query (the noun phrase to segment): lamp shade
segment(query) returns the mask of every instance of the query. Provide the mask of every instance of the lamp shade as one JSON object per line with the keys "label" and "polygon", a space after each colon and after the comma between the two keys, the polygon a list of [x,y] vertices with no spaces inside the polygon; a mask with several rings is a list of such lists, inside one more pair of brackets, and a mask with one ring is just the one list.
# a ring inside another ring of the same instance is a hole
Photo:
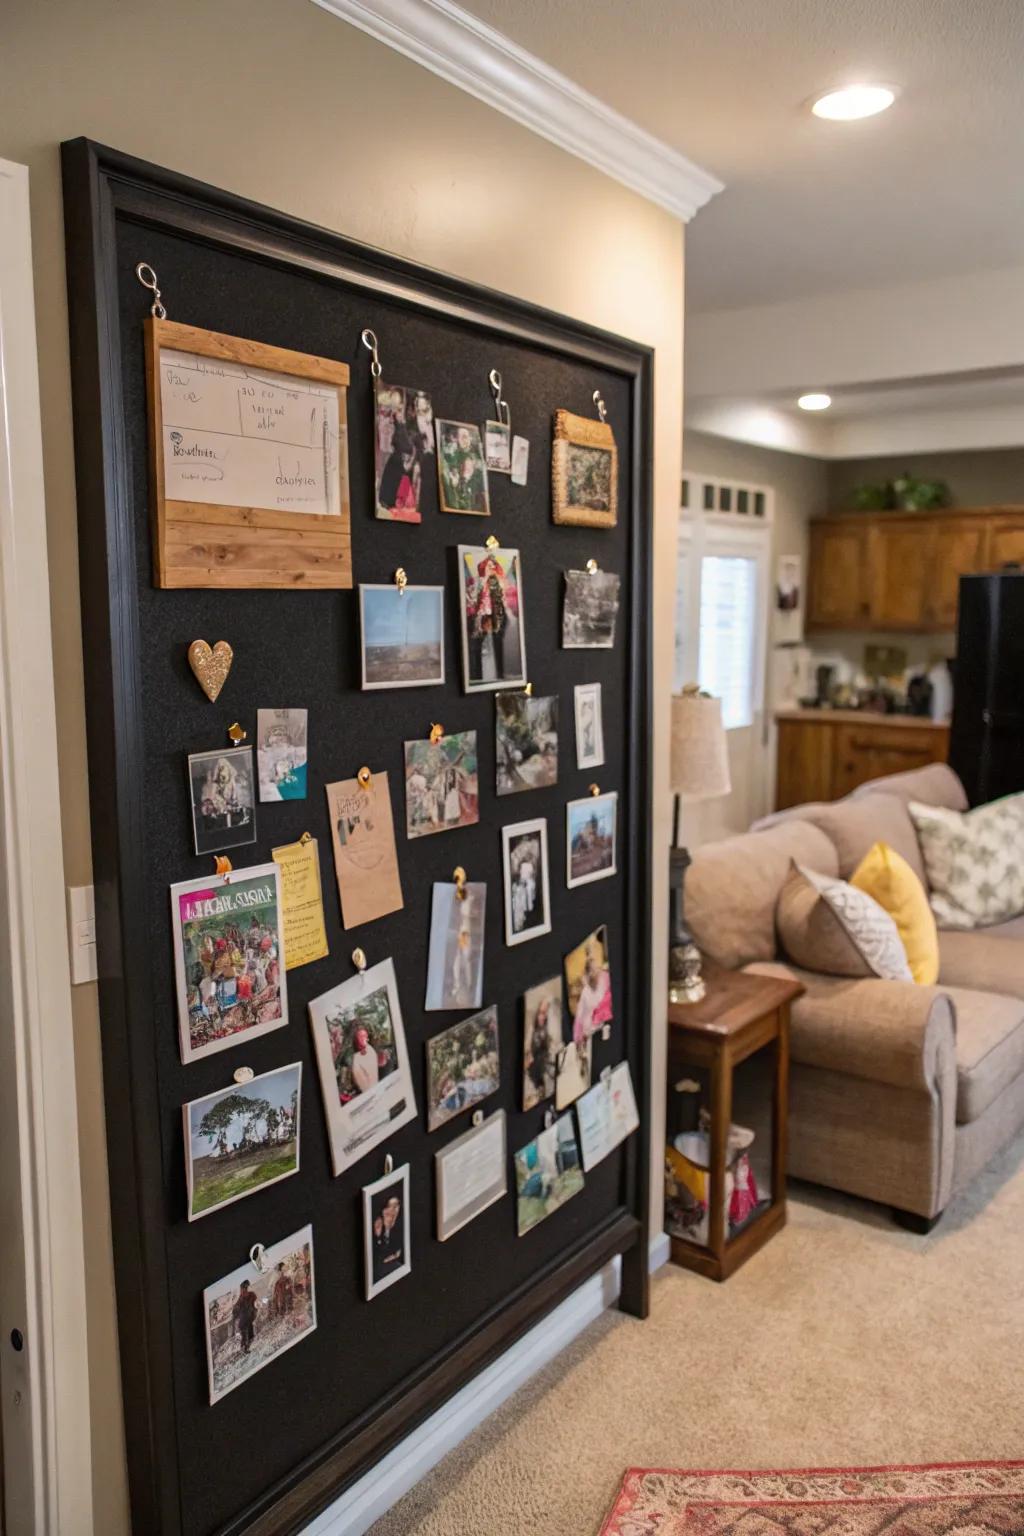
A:
{"label": "lamp shade", "polygon": [[713,798],[727,795],[731,789],[726,733],[722,722],[721,701],[690,688],[672,697],[671,786],[676,793],[691,799]]}

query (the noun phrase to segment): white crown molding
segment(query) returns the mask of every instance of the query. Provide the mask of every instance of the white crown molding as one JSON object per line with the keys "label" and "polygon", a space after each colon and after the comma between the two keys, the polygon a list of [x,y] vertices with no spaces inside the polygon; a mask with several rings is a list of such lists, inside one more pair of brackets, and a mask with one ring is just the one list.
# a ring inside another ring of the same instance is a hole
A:
{"label": "white crown molding", "polygon": [[318,5],[642,195],[686,222],[724,186],[719,180],[525,50],[449,0],[313,0]]}

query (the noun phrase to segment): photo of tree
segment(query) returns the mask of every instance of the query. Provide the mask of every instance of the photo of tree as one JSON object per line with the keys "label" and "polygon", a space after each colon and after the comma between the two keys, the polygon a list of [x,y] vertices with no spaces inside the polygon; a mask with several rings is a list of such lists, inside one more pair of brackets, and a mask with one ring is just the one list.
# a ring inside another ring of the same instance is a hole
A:
{"label": "photo of tree", "polygon": [[190,1221],[299,1170],[298,1142],[301,1064],[297,1063],[195,1101],[184,1106],[187,1171]]}

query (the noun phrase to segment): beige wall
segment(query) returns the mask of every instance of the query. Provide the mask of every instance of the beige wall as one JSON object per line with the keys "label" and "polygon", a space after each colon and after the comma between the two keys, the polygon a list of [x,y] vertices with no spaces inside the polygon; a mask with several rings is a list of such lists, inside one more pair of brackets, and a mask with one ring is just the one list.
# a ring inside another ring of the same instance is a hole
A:
{"label": "beige wall", "polygon": [[[666,705],[671,683],[674,540],[681,448],[683,230],[670,216],[303,0],[132,0],[80,0],[74,5],[5,0],[0,55],[0,155],[30,166],[60,747],[61,805],[67,880],[78,885],[91,879],[58,144],[82,134],[427,264],[471,278],[656,346],[655,408],[656,592],[655,850],[655,1105],[663,1101],[665,905],[668,822]],[[88,1270],[87,1283],[97,1531],[112,1536],[127,1530],[96,1003],[92,987],[75,989],[75,1028]],[[661,1168],[662,1117],[655,1113],[652,1137]]]}
{"label": "beige wall", "polygon": [[948,482],[952,505],[966,507],[999,504],[1024,504],[1024,447],[993,450],[980,450],[890,456],[833,461],[828,466],[829,509],[839,511],[852,505],[852,493],[857,486],[867,483],[873,484],[893,479],[905,471],[919,478],[936,478]]}

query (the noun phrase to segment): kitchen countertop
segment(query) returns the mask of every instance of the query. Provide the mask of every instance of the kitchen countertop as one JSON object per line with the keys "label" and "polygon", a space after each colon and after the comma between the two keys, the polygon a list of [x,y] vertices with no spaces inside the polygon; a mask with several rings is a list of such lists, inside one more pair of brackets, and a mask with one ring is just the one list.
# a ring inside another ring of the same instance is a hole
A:
{"label": "kitchen countertop", "polygon": [[926,729],[945,731],[949,729],[949,721],[934,721],[927,717],[898,714],[885,714],[878,711],[845,709],[817,709],[796,708],[776,711],[775,721],[795,721],[803,723],[830,723],[864,725],[883,725],[887,727]]}

